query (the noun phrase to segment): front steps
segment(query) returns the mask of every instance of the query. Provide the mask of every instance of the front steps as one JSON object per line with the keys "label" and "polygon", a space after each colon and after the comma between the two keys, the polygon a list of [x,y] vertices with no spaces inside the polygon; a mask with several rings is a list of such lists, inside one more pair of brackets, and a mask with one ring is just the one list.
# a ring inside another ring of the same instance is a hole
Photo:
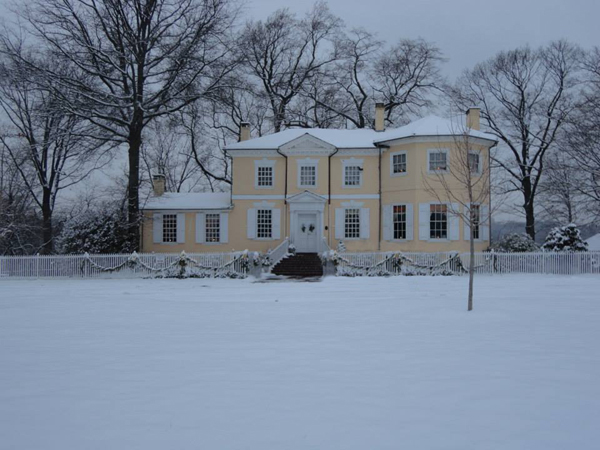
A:
{"label": "front steps", "polygon": [[271,271],[271,274],[295,277],[323,277],[323,267],[321,259],[316,253],[298,253],[298,254],[284,258],[275,265]]}

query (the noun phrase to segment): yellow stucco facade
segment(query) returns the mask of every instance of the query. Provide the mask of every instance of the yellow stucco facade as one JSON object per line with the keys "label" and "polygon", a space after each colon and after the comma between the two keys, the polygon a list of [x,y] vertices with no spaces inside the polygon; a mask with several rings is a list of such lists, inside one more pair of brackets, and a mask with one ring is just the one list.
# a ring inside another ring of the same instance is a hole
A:
{"label": "yellow stucco facade", "polygon": [[[264,252],[277,247],[287,236],[299,251],[316,252],[336,247],[341,240],[348,251],[468,251],[468,229],[462,218],[452,212],[464,210],[457,198],[468,204],[464,186],[450,175],[429,172],[430,158],[440,158],[439,153],[445,153],[446,165],[451,166],[462,150],[454,136],[409,136],[362,148],[341,147],[314,136],[309,131],[275,148],[271,144],[262,148],[258,138],[253,149],[251,139],[245,146],[250,148],[229,148],[228,153],[232,159],[232,187],[228,203],[202,205],[184,204],[180,209],[153,205],[145,208],[142,235],[143,252],[218,252],[247,250]],[[489,247],[489,198],[485,197],[480,206],[480,221],[475,251],[481,251]],[[470,151],[478,154],[479,173],[486,173],[490,147],[495,143],[488,139],[478,138],[469,143]],[[449,199],[440,181],[442,176],[453,194]],[[446,205],[443,213],[434,216],[435,207],[430,205]]]}

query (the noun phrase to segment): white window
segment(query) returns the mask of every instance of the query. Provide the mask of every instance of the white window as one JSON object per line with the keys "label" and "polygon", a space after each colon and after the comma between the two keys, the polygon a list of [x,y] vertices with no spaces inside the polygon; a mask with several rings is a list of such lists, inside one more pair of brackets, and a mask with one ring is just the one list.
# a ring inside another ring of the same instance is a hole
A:
{"label": "white window", "polygon": [[344,171],[344,185],[351,187],[356,187],[360,186],[361,182],[361,176],[362,168],[359,166],[345,166]]}
{"label": "white window", "polygon": [[205,219],[206,223],[205,230],[205,243],[216,243],[220,242],[221,238],[220,233],[221,227],[220,218],[220,214],[206,214]]}
{"label": "white window", "polygon": [[395,153],[391,155],[391,175],[401,175],[406,174],[407,170],[407,155],[404,151],[400,153]]}
{"label": "white window", "polygon": [[255,160],[255,189],[270,189],[274,187],[275,169],[275,160],[269,160],[265,158],[261,160]]}
{"label": "white window", "polygon": [[345,208],[344,234],[345,239],[356,239],[360,238],[360,209],[356,208]]}
{"label": "white window", "polygon": [[479,153],[475,152],[469,152],[468,157],[468,162],[471,173],[475,174],[479,174],[481,169],[480,162],[480,157]]}
{"label": "white window", "polygon": [[257,220],[256,234],[257,238],[269,239],[272,238],[272,209],[258,209],[256,214]]}
{"label": "white window", "polygon": [[177,214],[163,214],[162,219],[162,242],[167,243],[173,243],[177,242]]}
{"label": "white window", "polygon": [[473,234],[474,239],[476,240],[480,239],[480,206],[475,204],[472,204],[470,209],[471,215]]}
{"label": "white window", "polygon": [[258,167],[257,182],[258,187],[273,187],[273,167]]}
{"label": "white window", "polygon": [[446,150],[428,150],[428,172],[443,172],[448,170],[448,155]]}
{"label": "white window", "polygon": [[316,186],[316,166],[312,165],[304,165],[300,167],[300,186],[305,187],[312,187]]}
{"label": "white window", "polygon": [[430,239],[448,239],[448,216],[447,205],[443,204],[430,204]]}
{"label": "white window", "polygon": [[402,240],[407,239],[407,212],[406,205],[393,205],[393,239],[398,240]]}

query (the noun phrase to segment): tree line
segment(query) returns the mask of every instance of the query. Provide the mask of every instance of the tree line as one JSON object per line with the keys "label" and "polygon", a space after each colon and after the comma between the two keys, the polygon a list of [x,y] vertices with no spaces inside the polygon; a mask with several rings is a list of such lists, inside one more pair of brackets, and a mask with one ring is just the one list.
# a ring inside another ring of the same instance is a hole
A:
{"label": "tree line", "polygon": [[[16,25],[5,27],[0,34],[0,107],[3,113],[0,135],[0,253],[17,254],[76,251],[78,247],[64,242],[65,236],[90,236],[81,230],[91,226],[120,233],[118,239],[105,238],[93,248],[99,252],[138,249],[140,212],[155,172],[165,174],[168,191],[223,190],[231,183],[231,167],[222,147],[237,140],[241,122],[250,122],[254,137],[291,127],[373,128],[375,103],[384,103],[386,127],[397,127],[435,108],[448,115],[474,106],[481,107],[482,127],[500,141],[494,160],[496,188],[520,195],[515,209],[525,217],[527,233],[535,239],[536,219],[545,215],[563,223],[597,219],[600,208],[600,49],[583,49],[573,43],[558,40],[540,48],[523,47],[499,53],[465,71],[457,80],[449,82],[442,72],[446,60],[438,46],[426,40],[399,36],[396,42],[385,42],[366,29],[350,29],[321,1],[300,17],[283,8],[260,20],[244,20],[239,6],[231,0],[33,0],[19,5]],[[60,199],[77,185],[117,160],[125,162],[125,172],[113,173],[104,200],[96,190],[64,205]]]}

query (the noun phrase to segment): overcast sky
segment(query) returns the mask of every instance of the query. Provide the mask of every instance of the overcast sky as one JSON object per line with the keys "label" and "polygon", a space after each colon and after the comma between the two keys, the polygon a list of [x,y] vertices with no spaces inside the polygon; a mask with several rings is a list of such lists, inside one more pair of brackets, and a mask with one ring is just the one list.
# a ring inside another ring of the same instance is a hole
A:
{"label": "overcast sky", "polygon": [[[586,48],[600,44],[600,0],[503,0],[491,2],[487,1],[445,0],[415,0],[410,2],[398,0],[329,0],[329,4],[333,13],[342,18],[349,27],[363,27],[370,31],[376,31],[381,39],[391,42],[404,38],[414,38],[421,37],[438,45],[449,60],[444,71],[446,75],[453,78],[461,73],[463,69],[489,57],[501,50],[510,49],[526,44],[538,46],[555,39],[565,38]],[[246,0],[246,10],[249,16],[255,18],[264,18],[276,9],[286,7],[295,12],[304,13],[311,7],[313,1],[269,0]]]}

